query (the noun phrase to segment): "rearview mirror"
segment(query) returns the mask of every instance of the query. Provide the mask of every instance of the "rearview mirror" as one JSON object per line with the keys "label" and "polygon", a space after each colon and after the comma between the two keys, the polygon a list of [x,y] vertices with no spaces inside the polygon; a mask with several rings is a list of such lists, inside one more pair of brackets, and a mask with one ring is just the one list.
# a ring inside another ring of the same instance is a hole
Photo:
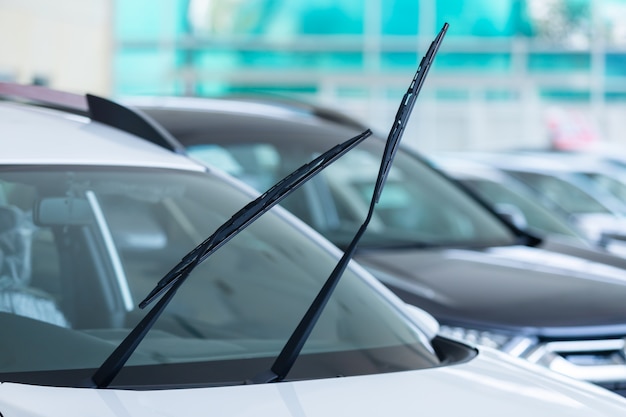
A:
{"label": "rearview mirror", "polygon": [[89,203],[86,199],[73,197],[52,197],[39,200],[36,204],[33,213],[33,217],[34,223],[40,226],[60,226],[85,225],[93,222],[93,214]]}

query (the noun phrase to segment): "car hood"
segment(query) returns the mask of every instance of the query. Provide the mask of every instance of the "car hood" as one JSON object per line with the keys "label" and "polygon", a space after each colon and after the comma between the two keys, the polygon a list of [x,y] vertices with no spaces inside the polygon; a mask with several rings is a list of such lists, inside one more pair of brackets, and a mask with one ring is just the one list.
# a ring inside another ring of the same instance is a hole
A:
{"label": "car hood", "polygon": [[572,417],[593,417],[622,415],[626,409],[626,399],[590,384],[559,376],[544,369],[491,350],[481,349],[479,355],[471,361],[462,364],[425,370],[319,380],[210,388],[148,390],[144,391],[74,388],[58,388],[6,383],[0,385],[0,412],[6,417],[63,415],[67,417],[88,415],[93,417],[134,416],[204,416],[211,414],[222,416],[263,416],[326,417],[356,415],[364,417],[385,415],[402,416],[431,415],[480,415],[486,417],[514,417],[566,415]]}
{"label": "car hood", "polygon": [[461,249],[377,250],[366,250],[359,253],[356,259],[405,300],[422,308],[432,314],[443,324],[451,324],[505,329],[549,335],[550,331],[558,329],[559,334],[570,331],[580,336],[586,326],[626,326],[626,270],[572,256],[524,246],[511,246],[474,250]]}
{"label": "car hood", "polygon": [[594,246],[559,236],[547,235],[541,238],[540,248],[549,251],[573,256],[584,259],[609,265],[626,270],[626,241],[620,240],[608,240],[605,248],[598,246]]}

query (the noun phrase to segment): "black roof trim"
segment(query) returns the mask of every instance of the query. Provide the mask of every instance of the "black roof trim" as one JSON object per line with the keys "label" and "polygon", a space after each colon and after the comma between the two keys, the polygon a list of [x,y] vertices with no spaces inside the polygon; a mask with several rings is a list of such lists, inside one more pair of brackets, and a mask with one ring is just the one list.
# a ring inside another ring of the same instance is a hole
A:
{"label": "black roof trim", "polygon": [[138,136],[160,146],[179,154],[185,154],[186,151],[183,145],[176,139],[164,128],[146,114],[137,109],[127,107],[113,101],[95,95],[87,94],[86,96],[91,119],[120,129]]}

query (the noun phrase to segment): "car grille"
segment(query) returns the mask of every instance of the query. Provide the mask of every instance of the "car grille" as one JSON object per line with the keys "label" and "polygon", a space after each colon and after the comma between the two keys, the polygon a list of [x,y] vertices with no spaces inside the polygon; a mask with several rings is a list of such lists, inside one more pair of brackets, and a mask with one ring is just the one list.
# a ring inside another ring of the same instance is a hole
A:
{"label": "car grille", "polygon": [[578,379],[590,381],[626,396],[626,339],[604,339],[602,340],[552,341],[539,343],[519,356],[557,372]]}

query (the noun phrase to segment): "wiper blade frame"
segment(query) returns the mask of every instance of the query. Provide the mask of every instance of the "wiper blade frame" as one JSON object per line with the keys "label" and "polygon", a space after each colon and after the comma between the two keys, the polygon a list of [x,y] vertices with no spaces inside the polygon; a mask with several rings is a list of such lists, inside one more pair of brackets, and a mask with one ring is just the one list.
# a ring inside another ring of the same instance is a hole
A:
{"label": "wiper blade frame", "polygon": [[334,269],[277,357],[270,369],[257,375],[246,382],[251,384],[256,383],[265,383],[282,381],[291,369],[340,279],[354,253],[359,240],[365,231],[372,217],[375,206],[379,199],[394,158],[399,143],[420,90],[449,25],[446,22],[431,44],[427,52],[422,59],[410,86],[404,96],[398,110],[392,127],[389,133],[381,161],[381,164],[368,212],[363,223]]}

